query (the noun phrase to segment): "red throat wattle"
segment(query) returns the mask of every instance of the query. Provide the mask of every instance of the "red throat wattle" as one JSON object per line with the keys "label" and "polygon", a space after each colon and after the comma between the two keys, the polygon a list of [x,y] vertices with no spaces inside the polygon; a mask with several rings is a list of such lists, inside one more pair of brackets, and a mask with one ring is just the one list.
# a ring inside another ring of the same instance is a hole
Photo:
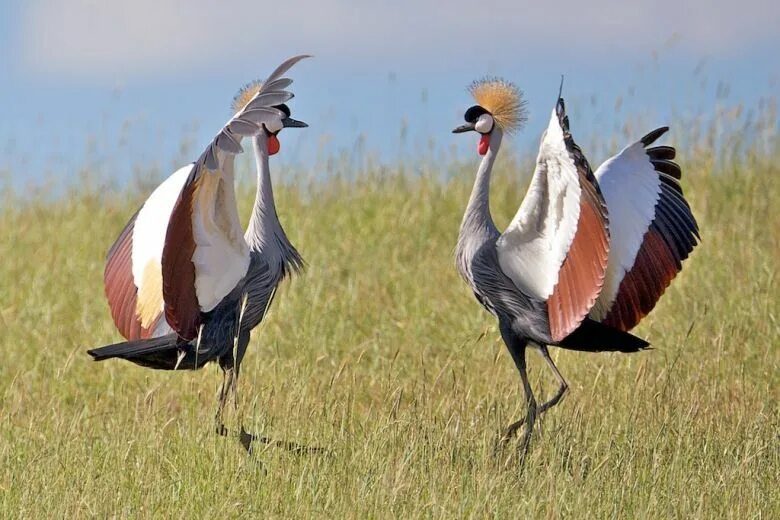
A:
{"label": "red throat wattle", "polygon": [[490,140],[490,134],[482,134],[478,146],[478,151],[479,155],[484,156],[487,152],[489,148]]}
{"label": "red throat wattle", "polygon": [[280,143],[276,135],[270,135],[267,140],[267,148],[269,156],[278,153],[280,149]]}

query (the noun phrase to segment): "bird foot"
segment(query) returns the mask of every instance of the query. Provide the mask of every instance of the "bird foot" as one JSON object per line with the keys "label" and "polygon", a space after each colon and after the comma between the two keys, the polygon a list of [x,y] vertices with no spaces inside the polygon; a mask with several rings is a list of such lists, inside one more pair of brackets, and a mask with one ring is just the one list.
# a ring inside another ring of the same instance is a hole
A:
{"label": "bird foot", "polygon": [[523,418],[504,429],[497,439],[494,444],[494,454],[497,454],[504,449],[507,445],[515,436],[517,432],[525,423],[526,419]]}
{"label": "bird foot", "polygon": [[248,454],[252,455],[252,445],[255,436],[249,433],[242,427],[239,436],[239,441],[244,448]]}
{"label": "bird foot", "polygon": [[[254,436],[250,434],[242,427],[239,436],[239,441],[246,451],[250,454],[252,453],[251,444],[254,439]],[[217,435],[225,437],[229,436],[229,431],[224,424],[219,424],[216,428]]]}
{"label": "bird foot", "polygon": [[279,447],[287,451],[298,455],[305,454],[330,454],[329,450],[323,447],[302,445],[291,441],[276,440],[265,436],[260,436],[249,433],[242,427],[239,438],[242,445],[248,453],[252,453],[253,444],[257,442],[274,447]]}
{"label": "bird foot", "polygon": [[[330,451],[323,447],[302,445],[291,441],[276,440],[265,436],[256,435],[246,431],[242,426],[238,434],[239,442],[248,454],[253,454],[254,443],[259,443],[274,447],[279,447],[294,454],[330,454]],[[219,424],[216,428],[216,433],[221,436],[229,436],[229,431],[223,424]]]}
{"label": "bird foot", "polygon": [[493,456],[502,461],[502,467],[505,469],[510,469],[515,466],[513,462],[515,460],[515,456],[519,456],[518,462],[521,469],[524,467],[529,451],[532,429],[526,426],[522,439],[517,447],[517,450],[507,455],[504,450],[516,436],[518,432],[527,422],[527,418],[523,418],[504,429],[494,444]]}

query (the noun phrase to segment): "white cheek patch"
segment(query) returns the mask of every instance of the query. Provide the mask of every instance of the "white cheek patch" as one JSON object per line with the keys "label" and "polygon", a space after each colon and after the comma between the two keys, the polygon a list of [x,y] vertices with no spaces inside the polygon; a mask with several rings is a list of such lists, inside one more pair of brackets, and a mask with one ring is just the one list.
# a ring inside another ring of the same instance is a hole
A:
{"label": "white cheek patch", "polygon": [[482,134],[486,134],[492,131],[494,123],[493,117],[489,114],[482,114],[477,120],[475,124],[475,130]]}
{"label": "white cheek patch", "polygon": [[263,124],[270,133],[275,133],[280,131],[283,127],[283,125],[281,119],[275,119],[273,120]]}

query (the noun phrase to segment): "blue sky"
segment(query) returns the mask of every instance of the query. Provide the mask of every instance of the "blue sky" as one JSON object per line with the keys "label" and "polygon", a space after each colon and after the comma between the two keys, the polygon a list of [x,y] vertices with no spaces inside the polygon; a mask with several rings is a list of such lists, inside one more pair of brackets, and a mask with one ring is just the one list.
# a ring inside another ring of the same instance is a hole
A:
{"label": "blue sky", "polygon": [[[283,133],[280,163],[311,167],[321,158],[354,148],[358,142],[390,163],[400,154],[412,158],[433,143],[465,155],[474,152],[474,140],[449,134],[471,102],[465,90],[469,82],[488,73],[515,81],[526,93],[531,116],[526,130],[513,139],[518,147],[533,147],[547,119],[562,73],[574,131],[587,151],[587,136],[612,133],[625,117],[643,116],[649,126],[667,123],[672,113],[695,114],[714,112],[718,104],[742,102],[749,106],[780,91],[780,8],[775,0],[711,0],[632,2],[606,0],[541,2],[450,0],[446,2],[396,0],[391,2],[305,0],[301,2],[144,0],[129,1],[47,0],[20,2],[0,0],[0,180],[8,171],[18,187],[52,178],[68,180],[85,167],[122,181],[138,171],[172,172],[175,165],[194,159],[230,114],[229,105],[236,90],[249,80],[263,77],[285,58],[301,52],[316,55],[293,69],[293,115],[310,123],[311,129]],[[716,97],[719,82],[730,88],[726,99]],[[619,112],[614,109],[618,96],[625,100]]]}

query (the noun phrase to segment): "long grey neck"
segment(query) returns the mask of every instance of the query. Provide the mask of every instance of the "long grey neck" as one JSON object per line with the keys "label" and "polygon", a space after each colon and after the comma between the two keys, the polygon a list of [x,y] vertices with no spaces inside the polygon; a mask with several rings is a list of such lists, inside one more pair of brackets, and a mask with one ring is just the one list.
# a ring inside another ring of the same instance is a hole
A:
{"label": "long grey neck", "polygon": [[503,134],[500,128],[496,127],[491,133],[489,147],[480,164],[467,207],[462,220],[460,232],[461,237],[483,234],[488,237],[499,234],[491,216],[489,204],[490,178],[494,162],[501,144]]}
{"label": "long grey neck", "polygon": [[245,238],[251,250],[262,253],[272,269],[277,270],[284,276],[293,271],[298,272],[303,266],[303,260],[295,248],[289,241],[278,218],[275,205],[269,165],[269,158],[267,150],[267,137],[263,131],[260,135],[252,138],[256,162],[258,179],[256,197]]}

